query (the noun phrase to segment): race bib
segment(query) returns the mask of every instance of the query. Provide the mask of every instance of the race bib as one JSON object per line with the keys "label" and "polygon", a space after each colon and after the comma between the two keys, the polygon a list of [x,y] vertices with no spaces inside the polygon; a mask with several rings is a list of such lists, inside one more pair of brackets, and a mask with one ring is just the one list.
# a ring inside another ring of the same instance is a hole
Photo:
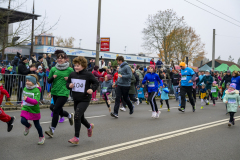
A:
{"label": "race bib", "polygon": [[155,83],[153,82],[149,82],[148,85],[148,87],[155,87]]}
{"label": "race bib", "polygon": [[216,92],[216,88],[211,88],[211,92]]}
{"label": "race bib", "polygon": [[103,87],[102,92],[105,93],[107,92],[107,87]]}
{"label": "race bib", "polygon": [[142,94],[142,92],[139,92],[139,94]]}
{"label": "race bib", "polygon": [[228,104],[229,103],[231,104],[236,103],[236,99],[232,98],[229,98],[228,100]]}
{"label": "race bib", "polygon": [[35,106],[31,104],[26,102],[24,99],[24,96],[26,96],[32,99],[34,99],[34,93],[30,93],[23,91],[22,97],[23,101],[23,106]]}
{"label": "race bib", "polygon": [[187,76],[183,76],[182,75],[181,80],[187,80]]}
{"label": "race bib", "polygon": [[180,88],[178,88],[178,92],[180,92]]}
{"label": "race bib", "polygon": [[86,80],[78,79],[71,79],[71,83],[75,84],[74,85],[74,88],[73,86],[72,91],[76,92],[80,92],[84,93],[85,91]]}

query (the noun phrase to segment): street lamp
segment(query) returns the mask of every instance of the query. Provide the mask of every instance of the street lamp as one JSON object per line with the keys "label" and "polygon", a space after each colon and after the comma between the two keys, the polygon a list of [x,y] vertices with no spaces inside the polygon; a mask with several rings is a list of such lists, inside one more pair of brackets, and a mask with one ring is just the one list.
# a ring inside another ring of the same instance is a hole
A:
{"label": "street lamp", "polygon": [[95,64],[99,64],[99,55],[100,41],[100,29],[101,15],[101,0],[99,0],[98,7],[98,14],[97,29],[97,33],[96,48],[96,59]]}

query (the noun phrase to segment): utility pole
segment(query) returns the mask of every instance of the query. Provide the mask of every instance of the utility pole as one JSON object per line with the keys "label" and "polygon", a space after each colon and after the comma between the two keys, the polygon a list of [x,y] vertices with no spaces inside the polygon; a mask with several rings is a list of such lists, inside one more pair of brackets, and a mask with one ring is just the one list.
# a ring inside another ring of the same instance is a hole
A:
{"label": "utility pole", "polygon": [[35,0],[33,0],[33,11],[32,15],[33,13],[32,22],[32,27],[31,40],[31,48],[30,55],[34,54],[33,53],[33,44],[34,46],[33,42],[34,30],[34,12],[35,14],[34,8],[34,4]]}
{"label": "utility pole", "polygon": [[124,49],[125,53],[126,54],[127,49],[126,51],[127,46],[125,46],[125,51]]}
{"label": "utility pole", "polygon": [[97,29],[97,33],[96,48],[96,59],[95,64],[98,65],[99,63],[99,55],[100,41],[100,31],[101,17],[101,0],[99,0],[98,9],[98,16]]}
{"label": "utility pole", "polygon": [[81,48],[81,43],[82,39],[79,39],[79,48]]}
{"label": "utility pole", "polygon": [[215,67],[215,37],[216,33],[215,35],[215,29],[213,29],[213,40],[212,53],[212,69],[216,68]]}

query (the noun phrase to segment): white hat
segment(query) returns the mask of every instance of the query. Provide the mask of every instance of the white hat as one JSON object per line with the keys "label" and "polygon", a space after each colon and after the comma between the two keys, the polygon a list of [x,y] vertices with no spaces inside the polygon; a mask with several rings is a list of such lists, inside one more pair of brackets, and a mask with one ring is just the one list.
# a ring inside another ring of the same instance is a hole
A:
{"label": "white hat", "polygon": [[38,66],[38,69],[42,69],[42,66]]}

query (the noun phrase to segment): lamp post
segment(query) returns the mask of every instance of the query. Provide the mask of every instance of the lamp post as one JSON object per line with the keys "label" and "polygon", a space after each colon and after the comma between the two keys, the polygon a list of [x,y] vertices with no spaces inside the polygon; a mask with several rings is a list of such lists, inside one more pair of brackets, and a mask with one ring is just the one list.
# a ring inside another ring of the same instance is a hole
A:
{"label": "lamp post", "polygon": [[101,20],[101,0],[99,0],[98,9],[98,17],[97,28],[97,32],[96,47],[96,59],[95,64],[99,64],[99,55],[100,41],[100,26],[101,22],[100,24]]}
{"label": "lamp post", "polygon": [[79,48],[81,48],[81,43],[82,39],[79,39]]}
{"label": "lamp post", "polygon": [[34,15],[35,11],[34,10],[34,6],[35,0],[33,0],[33,11],[32,15],[33,13],[32,22],[32,27],[31,40],[31,48],[30,55],[34,54],[33,53],[33,44],[34,30]]}

